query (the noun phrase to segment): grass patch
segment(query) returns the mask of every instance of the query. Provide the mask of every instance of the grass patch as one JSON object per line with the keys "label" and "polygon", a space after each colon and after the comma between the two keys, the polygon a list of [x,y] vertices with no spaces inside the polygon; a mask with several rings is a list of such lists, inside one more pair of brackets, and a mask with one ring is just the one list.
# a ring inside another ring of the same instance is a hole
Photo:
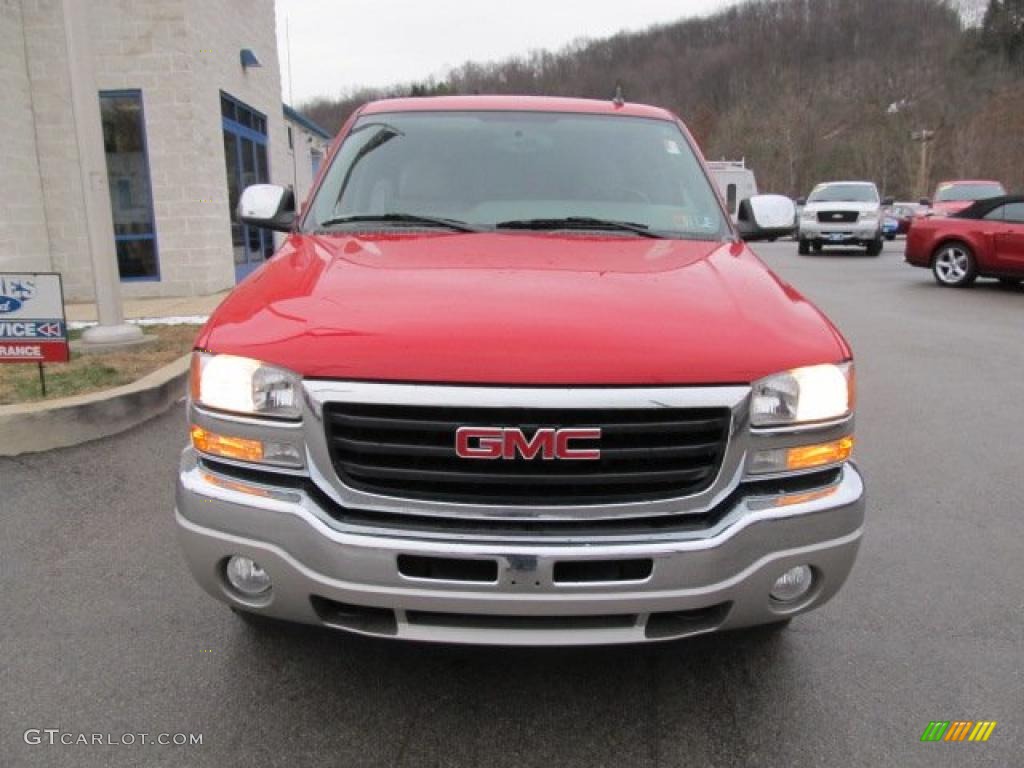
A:
{"label": "grass patch", "polygon": [[[47,400],[103,390],[133,382],[188,353],[192,347],[200,326],[188,325],[151,325],[143,329],[146,334],[156,336],[158,341],[138,347],[101,355],[81,355],[72,348],[70,363],[44,363],[47,391]],[[0,364],[0,405],[42,400],[37,364]],[[81,331],[71,331],[72,340],[80,337]]]}

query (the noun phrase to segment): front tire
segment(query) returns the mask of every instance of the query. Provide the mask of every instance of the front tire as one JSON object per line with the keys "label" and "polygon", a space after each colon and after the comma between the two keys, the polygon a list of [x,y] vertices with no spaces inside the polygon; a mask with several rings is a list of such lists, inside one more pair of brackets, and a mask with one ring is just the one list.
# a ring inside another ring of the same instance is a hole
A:
{"label": "front tire", "polygon": [[953,242],[942,245],[936,252],[933,258],[932,265],[933,274],[937,282],[944,287],[966,287],[973,283],[977,276],[977,266],[975,257],[972,251],[966,244],[959,242]]}
{"label": "front tire", "polygon": [[798,254],[805,256],[810,254],[810,244],[807,239],[801,238],[798,244]]}
{"label": "front tire", "polygon": [[868,244],[866,252],[868,256],[877,257],[882,253],[884,245],[883,240],[879,237]]}

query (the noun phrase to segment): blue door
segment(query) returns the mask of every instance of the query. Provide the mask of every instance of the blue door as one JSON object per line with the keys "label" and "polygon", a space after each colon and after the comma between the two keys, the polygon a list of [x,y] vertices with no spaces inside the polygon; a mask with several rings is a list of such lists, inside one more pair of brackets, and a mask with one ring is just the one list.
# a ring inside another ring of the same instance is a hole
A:
{"label": "blue door", "polygon": [[237,207],[240,194],[248,185],[269,182],[266,123],[265,116],[222,92],[221,99],[223,134],[236,281],[240,281],[272,255],[274,244],[271,232],[243,225],[237,218]]}

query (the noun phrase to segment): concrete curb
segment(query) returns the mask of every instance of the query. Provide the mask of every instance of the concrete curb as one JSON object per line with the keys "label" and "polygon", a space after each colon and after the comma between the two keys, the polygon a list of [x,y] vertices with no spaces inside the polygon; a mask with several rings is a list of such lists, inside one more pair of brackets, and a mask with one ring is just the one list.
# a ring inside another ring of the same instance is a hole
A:
{"label": "concrete curb", "polygon": [[119,433],[165,412],[184,396],[189,372],[190,354],[185,356],[130,384],[104,391],[48,401],[0,406],[0,456],[13,456],[71,446]]}

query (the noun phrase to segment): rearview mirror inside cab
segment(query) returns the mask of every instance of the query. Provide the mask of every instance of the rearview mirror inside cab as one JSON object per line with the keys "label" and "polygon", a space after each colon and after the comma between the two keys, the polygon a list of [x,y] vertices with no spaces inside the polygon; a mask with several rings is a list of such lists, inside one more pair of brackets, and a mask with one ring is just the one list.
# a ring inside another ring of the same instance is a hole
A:
{"label": "rearview mirror inside cab", "polygon": [[766,240],[790,235],[796,230],[796,208],[792,200],[785,195],[756,195],[740,202],[737,217],[737,222],[740,234],[746,241]]}
{"label": "rearview mirror inside cab", "polygon": [[247,225],[284,232],[290,231],[295,221],[295,202],[293,192],[285,187],[269,184],[258,184],[245,187],[238,204],[238,215],[241,222]]}

